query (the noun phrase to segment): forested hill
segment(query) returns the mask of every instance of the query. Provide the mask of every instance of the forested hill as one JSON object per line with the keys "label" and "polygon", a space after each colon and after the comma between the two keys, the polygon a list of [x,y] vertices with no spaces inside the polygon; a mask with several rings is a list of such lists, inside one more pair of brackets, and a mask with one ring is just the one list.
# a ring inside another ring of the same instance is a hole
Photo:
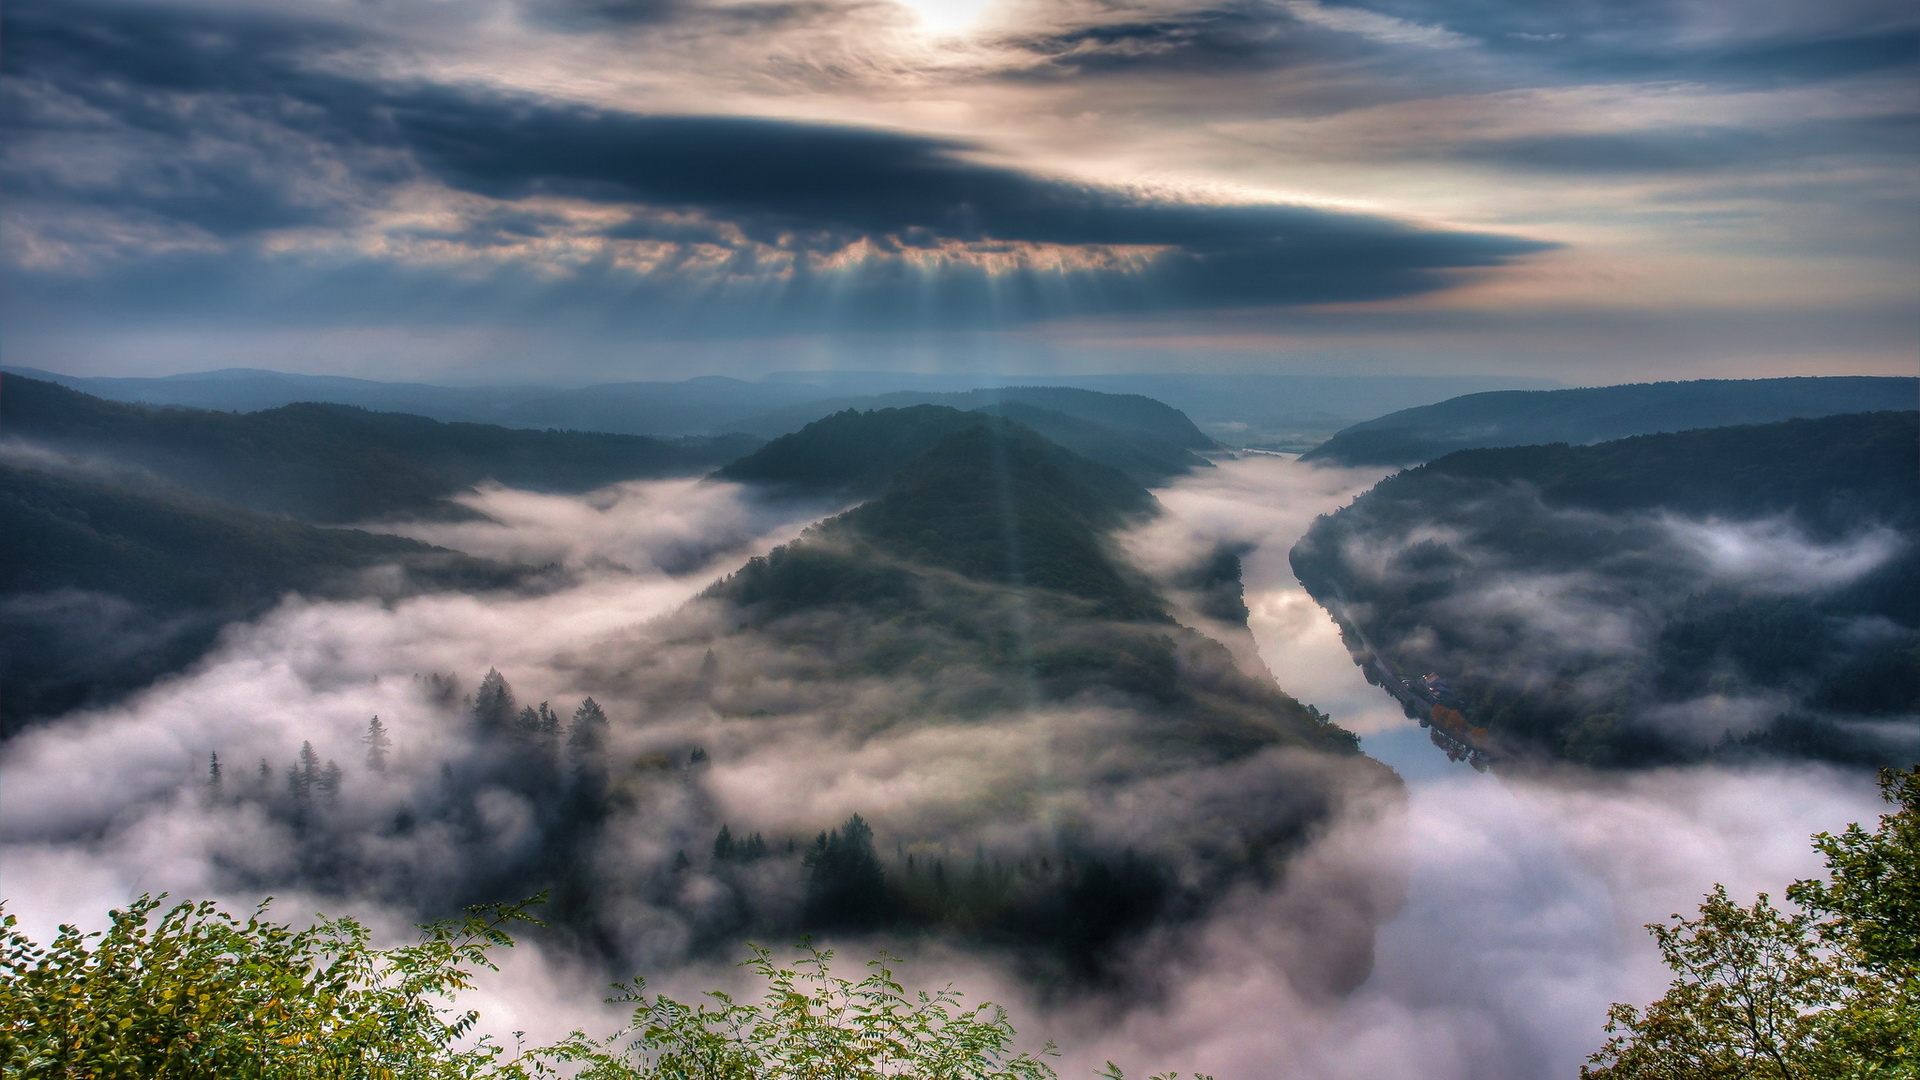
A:
{"label": "forested hill", "polygon": [[481,424],[446,423],[404,414],[371,412],[356,407],[307,403],[242,414],[175,408],[152,408],[107,401],[49,383],[8,374],[0,383],[0,436],[146,471],[184,489],[243,508],[326,525],[395,517],[459,514],[450,497],[484,480],[537,490],[582,491],[627,479],[697,474],[752,450],[758,441],[748,436],[671,440],[625,435],[512,429]]}
{"label": "forested hill", "polygon": [[771,437],[796,431],[814,419],[850,408],[859,412],[934,404],[964,411],[991,410],[1012,404],[1063,413],[1068,417],[1143,436],[1189,452],[1216,449],[1219,445],[1205,434],[1181,411],[1145,395],[1108,393],[1068,387],[1026,386],[979,389],[959,392],[900,391],[872,396],[838,398],[792,405],[738,425],[742,430]]}
{"label": "forested hill", "polygon": [[1920,756],[1920,413],[1882,412],[1644,436],[1586,447],[1555,445],[1463,451],[1386,479],[1347,508],[1318,521],[1291,554],[1295,571],[1312,594],[1335,614],[1366,671],[1435,728],[1436,741],[1459,753],[1518,759],[1541,755],[1598,765],[1642,765],[1703,758],[1779,754],[1872,764],[1905,764]]}
{"label": "forested hill", "polygon": [[398,537],[316,527],[248,512],[151,484],[140,490],[0,463],[0,710],[0,731],[10,732],[33,719],[108,700],[185,665],[205,651],[223,624],[259,614],[290,592],[367,592],[357,573],[376,566],[399,567],[405,575],[384,584],[386,591],[416,587],[487,588],[511,584],[519,575],[502,567]]}
{"label": "forested hill", "polygon": [[[1156,585],[1115,553],[1109,533],[1157,511],[1152,495],[1127,477],[1005,421],[936,409],[969,421],[899,466],[877,496],[745,566],[715,586],[679,621],[659,626],[665,642],[607,652],[602,701],[627,687],[649,697],[636,707],[648,715],[693,695],[724,717],[745,716],[766,739],[787,731],[826,731],[859,756],[909,741],[963,739],[970,745],[1026,745],[1038,724],[1067,751],[1026,754],[959,810],[962,832],[929,823],[950,813],[939,785],[860,809],[877,842],[968,853],[985,837],[991,861],[976,854],[966,878],[935,858],[874,861],[867,881],[827,889],[796,930],[913,925],[1039,955],[1079,973],[1096,973],[1117,945],[1163,920],[1199,911],[1239,881],[1275,875],[1302,836],[1350,793],[1392,786],[1392,775],[1357,752],[1357,739],[1256,672],[1241,670],[1225,646],[1174,621]],[[1157,810],[1152,843],[1123,840],[1098,827],[1061,828],[1044,820],[1050,791],[1084,791],[1097,802],[1122,789],[1155,801],[1194,769],[1262,777],[1207,804]],[[979,779],[956,758],[948,783],[968,785]],[[1231,820],[1232,841],[1221,843],[1221,820]]]}
{"label": "forested hill", "polygon": [[[1102,617],[1166,621],[1165,607],[1141,575],[1122,566],[1108,550],[1107,533],[1156,509],[1151,494],[1116,471],[1077,456],[1014,424],[984,423],[974,416],[971,422],[907,461],[877,498],[819,526],[813,535],[821,541],[852,542],[913,566],[949,570],[981,582],[1050,591],[1086,600]],[[796,596],[832,598],[818,589],[819,582],[756,579],[752,570],[741,580],[742,597],[769,588],[764,598],[784,607]],[[781,590],[792,583],[802,588],[791,596]]]}
{"label": "forested hill", "polygon": [[792,493],[857,498],[870,496],[881,490],[903,464],[959,431],[988,426],[1007,433],[1041,434],[1080,457],[1105,466],[1141,485],[1163,483],[1191,469],[1212,467],[1204,458],[1155,438],[1029,406],[1003,406],[1005,415],[982,411],[964,412],[944,406],[915,405],[867,411],[842,410],[775,439],[715,472],[715,478],[767,486]]}
{"label": "forested hill", "polygon": [[1584,444],[1646,434],[1876,411],[1913,409],[1920,401],[1920,379],[1890,377],[1805,377],[1745,380],[1706,380],[1558,390],[1485,392],[1396,412],[1343,429],[1301,459],[1345,465],[1398,465],[1430,460],[1461,449],[1556,443]]}

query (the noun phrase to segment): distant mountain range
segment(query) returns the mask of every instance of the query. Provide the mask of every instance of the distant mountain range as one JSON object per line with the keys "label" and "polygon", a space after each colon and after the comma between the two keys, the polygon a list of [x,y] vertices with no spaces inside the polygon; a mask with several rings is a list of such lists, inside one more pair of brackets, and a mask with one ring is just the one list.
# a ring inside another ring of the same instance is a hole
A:
{"label": "distant mountain range", "polygon": [[[1207,436],[1230,445],[1305,450],[1345,425],[1390,411],[1481,390],[1546,388],[1559,384],[1540,378],[1455,376],[1311,376],[1246,374],[1031,375],[834,371],[776,373],[754,382],[711,375],[682,381],[625,382],[573,388],[538,385],[448,386],[236,369],[153,378],[68,376],[30,369],[0,367],[2,371],[53,382],[110,400],[250,412],[310,400],[459,421],[663,436],[724,434],[743,430],[771,438],[846,407],[866,409],[932,402],[968,409],[989,403],[940,397],[1010,387],[1057,387],[1147,397],[1187,413]],[[911,398],[877,400],[889,394],[911,394]]]}
{"label": "distant mountain range", "polygon": [[1920,378],[1863,376],[1686,381],[1571,389],[1477,393],[1394,412],[1345,428],[1301,458],[1341,465],[1401,465],[1430,460],[1460,449],[1557,443],[1584,444],[1636,435],[1850,413],[1910,409],[1920,403]]}
{"label": "distant mountain range", "polygon": [[1545,758],[1601,766],[1634,766],[1771,755],[1904,767],[1920,752],[1920,413],[1880,412],[1642,436],[1588,446],[1549,445],[1460,451],[1388,478],[1348,507],[1318,520],[1291,553],[1294,569],[1311,594],[1335,615],[1365,672],[1433,728],[1435,741],[1457,755],[1521,762]]}

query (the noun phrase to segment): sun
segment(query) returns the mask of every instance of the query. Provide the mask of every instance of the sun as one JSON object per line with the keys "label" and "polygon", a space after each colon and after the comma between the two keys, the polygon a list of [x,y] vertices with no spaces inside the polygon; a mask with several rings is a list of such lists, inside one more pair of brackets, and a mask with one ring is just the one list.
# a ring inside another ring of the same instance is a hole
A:
{"label": "sun", "polygon": [[985,15],[997,0],[894,0],[901,6],[913,13],[922,31],[931,35],[945,37],[961,36],[977,28]]}

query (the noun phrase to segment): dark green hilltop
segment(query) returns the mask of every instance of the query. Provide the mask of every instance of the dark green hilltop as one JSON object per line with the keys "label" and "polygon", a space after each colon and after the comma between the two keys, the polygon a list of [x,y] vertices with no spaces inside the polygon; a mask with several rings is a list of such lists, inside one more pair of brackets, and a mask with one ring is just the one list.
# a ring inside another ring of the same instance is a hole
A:
{"label": "dark green hilltop", "polygon": [[1585,444],[1639,435],[1853,413],[1911,409],[1920,403],[1920,379],[1858,376],[1668,382],[1557,390],[1508,390],[1479,393],[1403,410],[1347,427],[1301,458],[1336,465],[1404,465],[1430,460],[1461,449],[1560,443]]}

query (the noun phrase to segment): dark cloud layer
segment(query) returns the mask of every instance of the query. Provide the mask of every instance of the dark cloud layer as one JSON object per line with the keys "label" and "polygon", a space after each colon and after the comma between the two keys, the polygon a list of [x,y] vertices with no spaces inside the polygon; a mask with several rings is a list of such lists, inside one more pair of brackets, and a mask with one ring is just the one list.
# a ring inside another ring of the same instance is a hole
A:
{"label": "dark cloud layer", "polygon": [[[1552,245],[1515,236],[1435,230],[1377,216],[1282,204],[1210,205],[1068,182],[968,159],[981,146],[909,133],[738,116],[645,115],[449,85],[371,81],[330,70],[320,58],[359,45],[354,31],[272,15],[194,12],[108,4],[15,7],[9,14],[11,148],[5,169],[14,195],[50,223],[84,211],[192,233],[191,255],[122,264],[104,284],[125,298],[155,287],[170,307],[225,280],[251,285],[276,272],[251,241],[270,228],[348,224],[404,181],[423,181],[495,200],[456,226],[411,227],[401,238],[441,240],[477,250],[546,237],[570,227],[542,198],[626,208],[627,221],[593,226],[591,239],[717,245],[734,251],[719,273],[778,282],[799,317],[820,311],[813,258],[861,249],[858,267],[836,272],[833,320],[961,324],[1016,322],[1064,311],[1289,304],[1393,298],[1445,287],[1453,271],[1497,266]],[[343,267],[315,303],[357,309],[353,280],[372,280],[377,293],[415,297],[440,270],[372,264]],[[673,292],[658,266],[648,282],[600,266],[580,280],[587,296]],[[515,269],[488,269],[494,288],[523,288]],[[57,162],[92,155],[105,164],[82,175]],[[1045,269],[1034,269],[1034,247],[1067,249]],[[932,271],[909,260],[915,254],[939,256]]]}

